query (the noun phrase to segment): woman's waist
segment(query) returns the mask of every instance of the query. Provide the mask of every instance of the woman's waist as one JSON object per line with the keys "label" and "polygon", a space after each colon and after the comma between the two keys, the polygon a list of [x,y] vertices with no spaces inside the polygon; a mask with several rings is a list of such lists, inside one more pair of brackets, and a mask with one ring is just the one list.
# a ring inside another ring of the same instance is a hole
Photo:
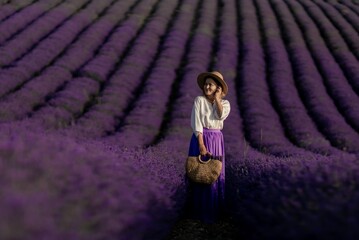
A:
{"label": "woman's waist", "polygon": [[203,131],[206,132],[221,132],[221,129],[210,128],[204,127],[203,126]]}

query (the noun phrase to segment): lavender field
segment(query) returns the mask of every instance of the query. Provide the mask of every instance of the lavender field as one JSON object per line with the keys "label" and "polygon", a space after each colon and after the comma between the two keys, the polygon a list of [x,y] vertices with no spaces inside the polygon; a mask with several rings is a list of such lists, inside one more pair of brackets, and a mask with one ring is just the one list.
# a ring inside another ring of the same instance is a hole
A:
{"label": "lavender field", "polygon": [[[233,231],[243,239],[359,239],[359,1],[355,0],[83,0],[0,0],[0,239],[180,239],[170,234],[184,215],[186,192],[184,165],[191,135],[190,114],[194,98],[202,92],[197,88],[196,77],[200,72],[216,70],[221,72],[228,84],[231,112],[223,128],[226,150],[226,197],[229,217],[234,224]],[[215,239],[221,239],[223,232],[219,231]]]}

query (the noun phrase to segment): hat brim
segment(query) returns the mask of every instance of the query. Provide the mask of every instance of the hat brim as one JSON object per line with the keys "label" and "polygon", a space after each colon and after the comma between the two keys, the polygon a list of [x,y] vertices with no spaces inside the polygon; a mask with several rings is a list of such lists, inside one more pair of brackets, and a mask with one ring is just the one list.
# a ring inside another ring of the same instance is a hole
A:
{"label": "hat brim", "polygon": [[218,76],[210,72],[206,72],[199,74],[197,78],[197,82],[200,89],[204,89],[203,88],[206,78],[208,78],[208,77],[216,79],[222,86],[222,91],[224,95],[227,95],[228,91],[228,86],[224,80]]}

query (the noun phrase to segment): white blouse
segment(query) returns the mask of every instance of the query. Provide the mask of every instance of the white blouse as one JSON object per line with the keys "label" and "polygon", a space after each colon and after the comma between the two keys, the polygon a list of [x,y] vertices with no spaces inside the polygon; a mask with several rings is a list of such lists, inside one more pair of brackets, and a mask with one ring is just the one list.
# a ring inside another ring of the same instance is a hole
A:
{"label": "white blouse", "polygon": [[191,116],[191,126],[193,131],[198,138],[198,133],[203,133],[203,128],[216,129],[223,129],[223,122],[228,116],[230,112],[230,104],[228,100],[221,99],[223,108],[221,117],[218,116],[216,104],[215,103],[211,103],[203,96],[197,96],[194,101]]}

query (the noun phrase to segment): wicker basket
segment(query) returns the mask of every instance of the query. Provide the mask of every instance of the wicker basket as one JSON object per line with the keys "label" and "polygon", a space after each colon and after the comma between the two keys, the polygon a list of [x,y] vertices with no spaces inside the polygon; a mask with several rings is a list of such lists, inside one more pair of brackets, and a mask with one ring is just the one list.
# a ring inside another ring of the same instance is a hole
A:
{"label": "wicker basket", "polygon": [[188,178],[194,182],[207,184],[211,184],[215,182],[218,178],[221,172],[222,168],[222,162],[219,160],[211,159],[207,161],[202,161],[201,159],[201,155],[197,156],[189,156],[186,161],[186,171]]}

